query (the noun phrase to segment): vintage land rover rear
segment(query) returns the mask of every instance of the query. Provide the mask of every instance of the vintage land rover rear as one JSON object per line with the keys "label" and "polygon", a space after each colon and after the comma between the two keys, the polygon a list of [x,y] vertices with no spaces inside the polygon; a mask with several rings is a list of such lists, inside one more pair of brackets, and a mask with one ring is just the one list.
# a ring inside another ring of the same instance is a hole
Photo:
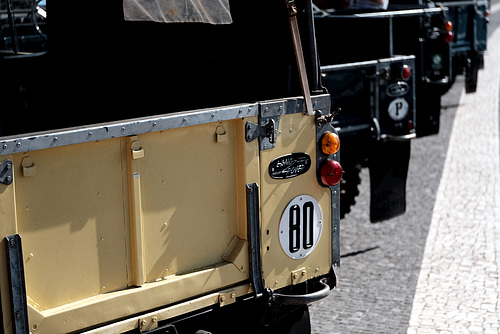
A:
{"label": "vintage land rover rear", "polygon": [[339,184],[341,176],[338,136],[331,124],[330,97],[321,85],[310,1],[174,1],[116,0],[95,3],[1,1],[0,106],[0,321],[1,333],[310,333],[307,304],[327,296],[336,285],[335,267],[339,264]]}

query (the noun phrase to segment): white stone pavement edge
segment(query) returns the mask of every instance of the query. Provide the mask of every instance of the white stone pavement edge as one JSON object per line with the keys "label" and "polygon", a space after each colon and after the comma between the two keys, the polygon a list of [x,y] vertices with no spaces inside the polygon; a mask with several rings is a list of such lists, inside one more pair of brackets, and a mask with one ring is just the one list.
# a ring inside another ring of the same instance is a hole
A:
{"label": "white stone pavement edge", "polygon": [[[500,29],[497,29],[489,40],[488,53],[485,57],[485,69],[479,72],[478,92],[487,92],[487,94],[462,94],[451,134],[449,147],[436,200],[413,304],[408,334],[437,333],[500,333],[500,173],[499,114],[500,62]],[[495,4],[492,8],[492,14],[500,10],[500,4]],[[428,161],[428,167],[432,169],[432,161]]]}

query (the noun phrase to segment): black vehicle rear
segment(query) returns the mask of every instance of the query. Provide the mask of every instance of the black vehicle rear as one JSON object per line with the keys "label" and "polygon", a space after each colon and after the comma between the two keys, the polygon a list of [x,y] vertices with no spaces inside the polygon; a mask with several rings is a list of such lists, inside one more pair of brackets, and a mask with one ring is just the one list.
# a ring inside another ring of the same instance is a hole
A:
{"label": "black vehicle rear", "polygon": [[403,56],[363,62],[322,66],[323,84],[328,88],[331,95],[333,108],[341,109],[333,124],[337,129],[346,153],[341,156],[343,168],[346,170],[342,186],[341,213],[345,214],[350,211],[350,206],[354,204],[355,198],[358,193],[359,173],[361,167],[369,167],[371,176],[371,221],[380,221],[404,213],[405,207],[406,178],[409,160],[410,140],[415,137],[415,115],[414,78],[411,74],[414,64],[414,57]]}
{"label": "black vehicle rear", "polygon": [[466,82],[465,89],[466,93],[472,93],[476,91],[477,86],[478,70],[484,67],[483,55],[487,50],[487,30],[489,19],[489,14],[490,2],[485,0],[473,0],[471,1],[442,1],[439,5],[448,7],[448,18],[452,26],[453,40],[451,44],[452,62],[453,75],[452,80],[458,75],[465,75]]}

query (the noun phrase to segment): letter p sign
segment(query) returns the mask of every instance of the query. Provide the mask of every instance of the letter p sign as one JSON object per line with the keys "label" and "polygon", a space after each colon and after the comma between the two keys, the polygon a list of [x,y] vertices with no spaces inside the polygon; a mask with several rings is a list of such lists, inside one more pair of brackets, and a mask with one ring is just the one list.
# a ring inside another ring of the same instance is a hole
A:
{"label": "letter p sign", "polygon": [[407,102],[404,98],[397,98],[390,103],[388,109],[389,116],[395,121],[399,121],[405,118],[408,113],[409,109],[409,106]]}

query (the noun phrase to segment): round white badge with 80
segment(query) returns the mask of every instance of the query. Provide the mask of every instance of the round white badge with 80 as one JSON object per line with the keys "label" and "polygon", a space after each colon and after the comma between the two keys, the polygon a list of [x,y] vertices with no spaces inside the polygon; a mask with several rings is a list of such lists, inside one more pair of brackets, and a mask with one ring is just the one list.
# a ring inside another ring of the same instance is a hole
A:
{"label": "round white badge with 80", "polygon": [[322,230],[323,221],[322,212],[318,202],[313,197],[306,195],[301,195],[294,198],[286,207],[281,217],[279,228],[279,233],[280,243],[283,250],[291,259],[301,259],[306,257],[312,252],[319,242]]}

